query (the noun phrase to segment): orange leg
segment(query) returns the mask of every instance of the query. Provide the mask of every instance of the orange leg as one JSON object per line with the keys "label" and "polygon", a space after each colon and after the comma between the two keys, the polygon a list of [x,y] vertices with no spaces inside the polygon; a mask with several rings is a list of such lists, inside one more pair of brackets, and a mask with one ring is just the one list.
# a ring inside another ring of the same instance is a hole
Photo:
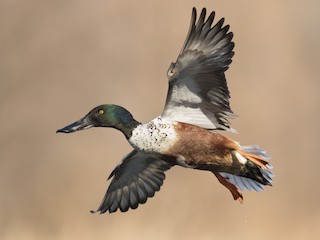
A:
{"label": "orange leg", "polygon": [[225,186],[225,187],[229,189],[233,196],[234,200],[239,200],[240,203],[243,203],[243,196],[240,190],[234,185],[230,183],[223,177],[218,173],[213,172],[221,184]]}

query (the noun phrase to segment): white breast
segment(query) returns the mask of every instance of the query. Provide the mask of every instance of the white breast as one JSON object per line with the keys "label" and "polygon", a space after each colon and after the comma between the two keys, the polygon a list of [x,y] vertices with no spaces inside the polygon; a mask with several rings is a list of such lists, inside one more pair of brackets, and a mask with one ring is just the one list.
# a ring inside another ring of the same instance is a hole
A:
{"label": "white breast", "polygon": [[176,139],[176,133],[173,126],[172,122],[167,121],[159,117],[147,123],[139,125],[138,127],[133,130],[132,135],[129,140],[130,144],[136,149],[148,152],[165,153],[174,143]]}

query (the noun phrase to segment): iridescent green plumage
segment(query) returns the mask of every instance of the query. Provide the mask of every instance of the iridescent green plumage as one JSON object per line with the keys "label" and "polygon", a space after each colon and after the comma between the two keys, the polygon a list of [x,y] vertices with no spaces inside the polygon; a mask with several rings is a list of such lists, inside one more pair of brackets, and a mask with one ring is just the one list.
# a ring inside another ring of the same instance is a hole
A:
{"label": "iridescent green plumage", "polygon": [[70,133],[80,130],[87,129],[93,127],[109,127],[117,129],[124,133],[127,139],[131,138],[132,130],[140,124],[136,121],[128,110],[120,106],[111,104],[106,104],[102,105],[96,107],[89,112],[86,116],[79,120],[61,129],[57,130],[57,132]]}

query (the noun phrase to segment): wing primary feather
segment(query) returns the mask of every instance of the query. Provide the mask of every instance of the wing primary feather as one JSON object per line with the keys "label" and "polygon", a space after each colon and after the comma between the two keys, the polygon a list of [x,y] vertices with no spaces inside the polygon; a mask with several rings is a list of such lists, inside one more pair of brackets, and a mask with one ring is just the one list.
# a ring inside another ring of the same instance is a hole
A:
{"label": "wing primary feather", "polygon": [[138,189],[135,183],[132,183],[130,190],[131,190],[130,193],[130,206],[132,209],[136,209],[138,206],[139,202],[138,198],[139,199]]}
{"label": "wing primary feather", "polygon": [[151,186],[150,186],[151,184],[148,180],[143,178],[144,177],[140,177],[140,180],[143,185],[145,190],[146,190],[147,196],[150,197],[154,196],[154,192],[155,193]]}
{"label": "wing primary feather", "polygon": [[147,200],[147,192],[145,188],[143,183],[139,183],[141,184],[137,184],[137,188],[139,197],[139,203],[143,203],[142,204],[146,202]]}
{"label": "wing primary feather", "polygon": [[186,48],[188,41],[188,40],[190,37],[192,35],[196,20],[197,14],[196,8],[193,8],[192,11],[191,21],[190,24],[187,36],[187,38],[186,38],[182,48],[179,55],[181,55],[185,48]]}
{"label": "wing primary feather", "polygon": [[215,17],[215,12],[213,12],[215,11],[211,12],[208,18],[207,19],[207,20],[204,25],[203,28],[205,31],[206,32],[208,32],[210,29],[212,24]]}
{"label": "wing primary feather", "polygon": [[[204,21],[206,14],[206,10],[204,7],[202,10],[199,18],[197,24],[196,24],[194,29],[195,29],[193,37],[193,41],[190,42],[194,42],[194,44],[196,44],[201,36],[202,31],[204,23]],[[190,47],[191,49],[195,48],[195,47],[191,45]]]}
{"label": "wing primary feather", "polygon": [[129,199],[130,195],[129,188],[130,187],[126,186],[124,188],[123,187],[122,196],[120,204],[120,211],[122,212],[126,212],[129,208],[130,204],[129,206]]}

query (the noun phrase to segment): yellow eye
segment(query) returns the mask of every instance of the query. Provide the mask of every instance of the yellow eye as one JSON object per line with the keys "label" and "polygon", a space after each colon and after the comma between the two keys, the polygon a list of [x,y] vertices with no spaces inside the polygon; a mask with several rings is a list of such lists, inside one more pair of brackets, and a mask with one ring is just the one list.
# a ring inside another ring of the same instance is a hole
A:
{"label": "yellow eye", "polygon": [[104,110],[101,109],[97,112],[101,115],[105,114],[104,113]]}

